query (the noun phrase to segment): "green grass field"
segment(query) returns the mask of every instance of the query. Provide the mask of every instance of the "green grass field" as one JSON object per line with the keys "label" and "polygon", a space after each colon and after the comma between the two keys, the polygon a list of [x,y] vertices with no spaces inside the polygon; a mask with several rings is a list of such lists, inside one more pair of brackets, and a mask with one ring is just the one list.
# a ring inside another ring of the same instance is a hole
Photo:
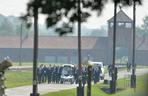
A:
{"label": "green grass field", "polygon": [[[146,83],[148,79],[148,76],[146,75],[142,76],[141,76],[137,78],[137,84],[136,93],[134,93],[134,90],[129,87],[125,88],[125,83],[124,79],[122,79],[118,80],[117,87],[118,85],[118,88],[124,89],[121,91],[119,91],[115,94],[108,94],[101,90],[101,88],[109,88],[109,86],[104,84],[97,84],[92,86],[92,96],[136,96],[134,95],[140,96],[137,94],[142,94],[148,91],[146,91],[147,88]],[[72,89],[68,90],[60,91],[56,92],[52,92],[41,96],[76,96],[76,89]],[[87,88],[85,88],[85,96],[86,96],[86,92]],[[146,96],[144,95],[139,95],[142,96]]]}
{"label": "green grass field", "polygon": [[31,85],[32,83],[32,72],[31,71],[27,71],[23,72],[19,71],[15,72],[17,71],[6,71],[5,75],[6,74],[5,78],[6,76],[6,82],[5,83],[7,88],[20,87],[18,86]]}

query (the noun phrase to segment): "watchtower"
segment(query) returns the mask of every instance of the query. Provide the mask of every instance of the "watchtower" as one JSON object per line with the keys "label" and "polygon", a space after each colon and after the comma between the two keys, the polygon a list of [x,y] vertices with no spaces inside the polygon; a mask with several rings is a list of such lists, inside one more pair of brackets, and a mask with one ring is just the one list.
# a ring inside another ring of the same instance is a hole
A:
{"label": "watchtower", "polygon": [[[116,22],[117,20],[116,25],[116,57],[123,57],[121,56],[129,57],[125,59],[128,60],[131,64],[132,56],[132,32],[133,28],[132,26],[133,22],[132,19],[127,16],[121,8],[120,11],[117,13],[116,18],[117,16]],[[109,49],[108,56],[109,56],[108,59],[108,63],[111,64],[112,64],[112,56],[113,40],[113,36],[114,22],[113,24],[114,20],[114,17],[112,17],[112,18],[108,20],[108,32],[109,42],[109,46],[108,44],[110,51]]]}

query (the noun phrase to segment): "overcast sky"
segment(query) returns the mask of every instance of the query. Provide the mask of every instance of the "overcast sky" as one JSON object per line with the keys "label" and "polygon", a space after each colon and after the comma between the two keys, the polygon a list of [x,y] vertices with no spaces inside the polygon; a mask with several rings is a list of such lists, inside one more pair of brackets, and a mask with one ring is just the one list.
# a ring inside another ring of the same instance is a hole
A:
{"label": "overcast sky", "polygon": [[[26,12],[26,3],[30,0],[0,0],[0,14],[7,16],[10,15],[16,16],[20,16],[21,14]],[[87,24],[84,24],[90,28],[97,28],[103,25],[107,24],[107,20],[111,18],[113,15],[113,5],[114,4],[110,3],[106,5],[104,10],[103,11],[101,16],[99,17],[93,16],[89,19],[88,20]],[[143,24],[142,23],[143,16],[144,18],[147,14],[148,17],[148,0],[143,0],[144,2],[142,6],[138,6],[137,9],[137,15],[136,17],[137,21],[137,25]],[[125,7],[127,8],[122,8],[125,13],[127,13],[128,16],[132,18],[132,7]],[[43,16],[41,16],[39,22],[39,23],[43,24],[44,20]],[[119,8],[118,9],[119,11]]]}

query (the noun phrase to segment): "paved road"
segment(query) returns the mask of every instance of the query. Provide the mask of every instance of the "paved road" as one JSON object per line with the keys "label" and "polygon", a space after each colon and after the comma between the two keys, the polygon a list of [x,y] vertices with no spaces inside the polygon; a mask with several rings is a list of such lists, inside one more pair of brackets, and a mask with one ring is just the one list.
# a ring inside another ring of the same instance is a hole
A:
{"label": "paved road", "polygon": [[[74,85],[68,84],[40,84],[39,83],[38,88],[40,94],[44,94],[50,92],[54,92],[67,89],[76,88],[77,85],[73,84]],[[32,86],[23,86],[21,87],[6,89],[6,95],[9,96],[30,96],[30,94],[32,91]],[[118,73],[118,79],[120,78],[124,78],[126,76],[130,76],[131,73],[124,71],[122,71]],[[144,74],[147,74],[148,73],[148,69],[137,69],[136,72],[137,76]],[[105,79],[109,79],[108,74],[106,74]],[[102,80],[101,82],[103,82]]]}
{"label": "paved road", "polygon": [[14,71],[19,71],[17,70],[26,71],[31,71],[33,67],[31,66],[13,66],[9,68],[9,70]]}
{"label": "paved road", "polygon": [[[126,77],[132,74],[130,73],[132,72],[128,72],[126,70],[118,72],[118,79]],[[139,76],[139,75],[148,74],[148,68],[142,68],[144,69],[140,68],[142,69],[137,69],[136,71],[136,75]],[[105,79],[109,79],[110,78],[108,74],[106,74],[105,77]]]}
{"label": "paved road", "polygon": [[[48,92],[54,92],[58,91],[63,90],[74,88],[77,86],[73,84],[74,85],[68,84],[40,84],[39,83],[38,88],[40,94],[44,94]],[[32,91],[32,86],[25,86],[21,87],[13,88],[10,89],[6,89],[6,95],[9,96],[30,96],[30,94]]]}

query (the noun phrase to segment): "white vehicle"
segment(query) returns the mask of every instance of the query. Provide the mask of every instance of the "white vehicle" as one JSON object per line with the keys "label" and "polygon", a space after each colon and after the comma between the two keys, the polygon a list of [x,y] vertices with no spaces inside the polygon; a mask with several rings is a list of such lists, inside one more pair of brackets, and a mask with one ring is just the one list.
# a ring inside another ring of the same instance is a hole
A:
{"label": "white vehicle", "polygon": [[92,65],[93,68],[95,68],[99,66],[100,68],[101,66],[101,72],[100,76],[102,80],[104,79],[105,75],[105,71],[104,67],[103,62],[96,62],[88,61],[89,64]]}
{"label": "white vehicle", "polygon": [[60,81],[61,83],[70,82],[72,85],[74,82],[74,65],[70,64],[63,64],[62,67],[61,76]]}

